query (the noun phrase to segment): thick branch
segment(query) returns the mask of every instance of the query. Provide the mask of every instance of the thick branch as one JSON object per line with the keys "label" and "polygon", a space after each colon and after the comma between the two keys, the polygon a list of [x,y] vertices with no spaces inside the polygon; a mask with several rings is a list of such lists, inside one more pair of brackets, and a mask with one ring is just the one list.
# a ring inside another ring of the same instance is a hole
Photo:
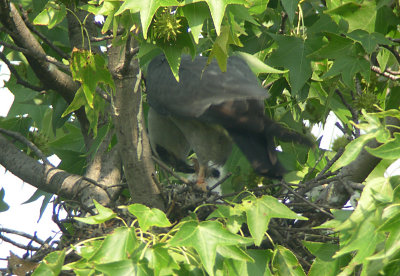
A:
{"label": "thick branch", "polygon": [[110,203],[110,199],[104,189],[84,179],[78,175],[71,174],[65,171],[55,168],[48,164],[42,164],[36,160],[28,156],[17,148],[8,140],[4,136],[0,135],[0,164],[22,180],[43,191],[59,195],[65,198],[73,200],[78,200],[84,203],[92,203],[92,199],[95,199],[105,205]]}
{"label": "thick branch", "polygon": [[154,166],[151,157],[151,153],[144,122],[142,111],[142,97],[140,89],[140,73],[137,59],[134,59],[130,65],[130,69],[121,74],[121,70],[126,63],[124,50],[122,52],[120,47],[112,47],[109,52],[109,67],[115,82],[116,90],[113,94],[113,113],[118,142],[119,151],[122,161],[127,182],[133,201],[145,204],[149,206],[156,207],[163,209],[164,205],[157,186],[152,177],[154,170]]}

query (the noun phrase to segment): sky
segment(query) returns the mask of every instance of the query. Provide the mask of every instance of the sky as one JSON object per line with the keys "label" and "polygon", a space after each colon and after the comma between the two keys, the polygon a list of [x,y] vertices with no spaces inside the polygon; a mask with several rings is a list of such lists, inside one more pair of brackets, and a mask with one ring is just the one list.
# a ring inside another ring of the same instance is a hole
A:
{"label": "sky", "polygon": [[[36,190],[34,187],[24,182],[6,170],[0,164],[0,189],[4,187],[5,193],[4,201],[11,207],[5,212],[0,212],[0,227],[18,230],[33,235],[37,232],[37,237],[45,241],[49,236],[54,236],[58,229],[55,223],[51,220],[52,214],[52,204],[48,205],[40,221],[38,221],[42,198],[31,203],[22,204],[31,197]],[[4,80],[8,80],[8,71],[5,65],[0,63],[0,116],[6,116],[12,104],[14,97],[7,89],[2,88]],[[10,244],[0,240],[0,268],[5,268],[8,264],[1,259],[7,258],[11,249],[15,255],[22,256],[26,251],[16,248]],[[25,244],[29,242],[27,239],[14,235],[4,235],[20,243]],[[55,156],[49,160],[54,164],[58,164],[59,159]]]}

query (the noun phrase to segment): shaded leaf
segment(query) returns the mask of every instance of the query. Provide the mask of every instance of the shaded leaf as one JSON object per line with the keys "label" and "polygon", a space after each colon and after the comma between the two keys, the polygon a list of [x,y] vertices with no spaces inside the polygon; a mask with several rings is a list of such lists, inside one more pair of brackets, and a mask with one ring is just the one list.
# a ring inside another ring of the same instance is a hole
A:
{"label": "shaded leaf", "polygon": [[311,53],[311,49],[302,39],[295,37],[291,37],[280,35],[270,34],[274,40],[278,43],[279,47],[276,51],[274,51],[268,61],[274,66],[280,67],[281,66],[285,68],[289,69],[289,82],[291,86],[293,94],[297,94],[311,76],[312,74],[311,64],[311,60],[307,56]]}
{"label": "shaded leaf", "polygon": [[263,197],[259,198],[253,198],[249,200],[243,200],[243,206],[246,212],[247,217],[247,221],[250,232],[254,240],[255,245],[260,245],[264,236],[264,234],[268,228],[268,225],[271,218],[280,218],[293,219],[306,220],[308,219],[295,213],[275,198],[271,196],[264,195]]}
{"label": "shaded leaf", "polygon": [[279,276],[280,275],[292,275],[301,276],[306,275],[294,254],[289,250],[282,246],[278,245],[274,252],[273,261],[273,266],[276,270]]}
{"label": "shaded leaf", "polygon": [[154,226],[161,227],[167,227],[171,226],[171,224],[165,214],[160,210],[156,208],[150,208],[144,205],[140,204],[133,204],[128,206],[128,210],[129,212],[137,217],[139,224],[142,230],[143,231],[147,231],[150,227]]}
{"label": "shaded leaf", "polygon": [[170,241],[170,246],[189,246],[194,248],[199,255],[202,262],[206,270],[210,275],[214,275],[213,270],[216,257],[216,250],[218,246],[248,243],[250,239],[239,236],[232,233],[227,230],[217,221],[205,221],[200,223],[196,221],[189,221],[182,224],[179,230]]}
{"label": "shaded leaf", "polygon": [[84,223],[91,224],[99,224],[104,223],[104,222],[116,217],[118,215],[115,213],[110,209],[101,205],[95,200],[93,200],[93,201],[98,212],[98,214],[93,216],[83,218],[77,217],[73,217],[77,220]]}

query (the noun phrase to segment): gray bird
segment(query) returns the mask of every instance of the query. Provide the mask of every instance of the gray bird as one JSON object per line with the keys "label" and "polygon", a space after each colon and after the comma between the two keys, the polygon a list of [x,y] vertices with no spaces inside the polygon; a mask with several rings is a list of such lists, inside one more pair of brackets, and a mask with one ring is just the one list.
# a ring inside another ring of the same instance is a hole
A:
{"label": "gray bird", "polygon": [[237,145],[249,161],[257,174],[274,178],[281,178],[285,170],[277,158],[274,137],[287,141],[296,141],[309,144],[308,139],[294,131],[288,129],[268,118],[264,111],[264,101],[268,96],[266,90],[261,87],[256,77],[252,72],[245,61],[238,57],[233,56],[228,59],[226,72],[222,72],[215,59],[207,66],[207,57],[198,56],[193,60],[188,56],[182,56],[179,72],[179,83],[174,77],[165,56],[161,55],[152,60],[148,67],[146,81],[147,100],[150,106],[148,119],[149,137],[152,148],[156,155],[179,171],[189,172],[194,170],[186,161],[188,154],[192,150],[196,153],[199,167],[197,184],[201,189],[206,190],[205,178],[210,175],[219,176],[219,168],[225,164],[231,152],[233,141]]}

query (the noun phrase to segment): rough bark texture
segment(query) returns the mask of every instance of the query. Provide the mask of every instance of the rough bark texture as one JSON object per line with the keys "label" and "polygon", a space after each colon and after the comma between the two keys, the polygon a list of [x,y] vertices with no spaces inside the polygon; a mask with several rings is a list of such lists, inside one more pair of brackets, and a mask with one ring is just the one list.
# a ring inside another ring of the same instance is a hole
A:
{"label": "rough bark texture", "polygon": [[139,84],[140,80],[138,60],[134,59],[129,65],[129,70],[121,70],[124,66],[124,62],[131,62],[125,58],[125,52],[119,47],[110,48],[109,59],[109,68],[113,75],[116,88],[115,94],[113,96],[113,114],[118,140],[118,146],[124,169],[124,173],[126,178],[130,193],[134,202],[146,204],[146,205],[163,209],[164,205],[157,186],[151,177],[154,171],[154,166],[151,157],[151,152],[145,128],[141,106],[142,106],[140,86]]}
{"label": "rough bark texture", "polygon": [[[110,203],[110,199],[105,190],[82,178],[82,176],[72,174],[56,168],[50,165],[45,165],[30,157],[16,147],[2,135],[0,135],[0,164],[22,180],[43,191],[59,195],[65,198],[77,200],[84,203],[88,202],[88,198],[95,199],[105,205]],[[92,205],[92,200],[90,200],[86,206]]]}

